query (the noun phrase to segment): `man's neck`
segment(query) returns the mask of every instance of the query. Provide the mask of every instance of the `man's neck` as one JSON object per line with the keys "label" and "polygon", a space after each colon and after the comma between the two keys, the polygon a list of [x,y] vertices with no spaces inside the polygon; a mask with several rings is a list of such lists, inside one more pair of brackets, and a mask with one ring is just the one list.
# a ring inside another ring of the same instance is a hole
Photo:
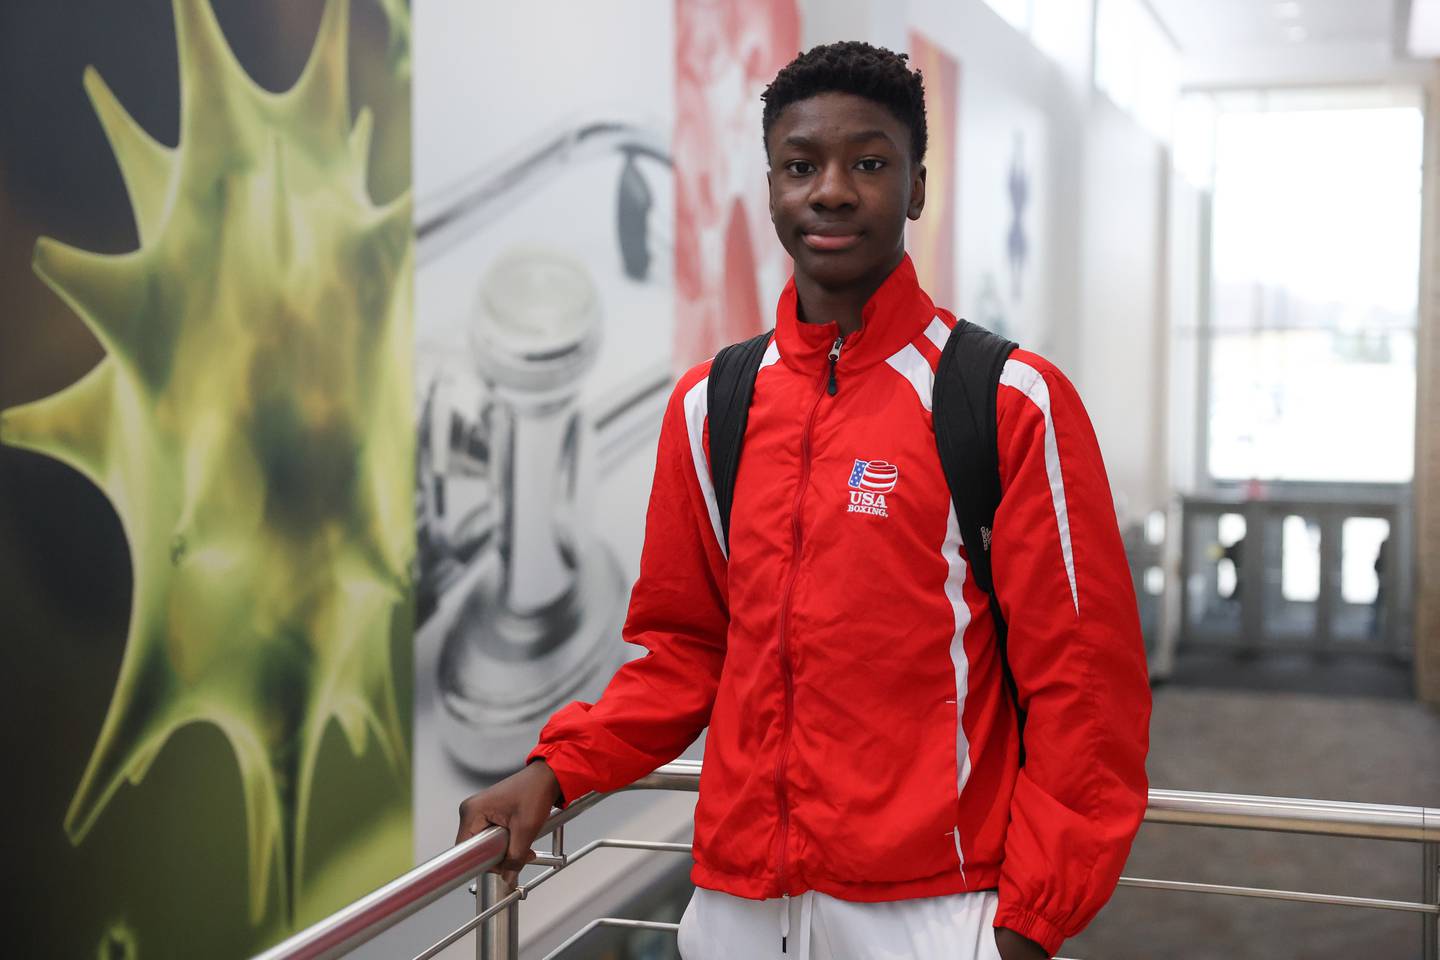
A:
{"label": "man's neck", "polygon": [[798,316],[802,322],[818,324],[837,323],[841,336],[848,336],[861,328],[864,306],[904,258],[903,248],[887,267],[844,287],[826,287],[811,276],[796,273],[795,278]]}

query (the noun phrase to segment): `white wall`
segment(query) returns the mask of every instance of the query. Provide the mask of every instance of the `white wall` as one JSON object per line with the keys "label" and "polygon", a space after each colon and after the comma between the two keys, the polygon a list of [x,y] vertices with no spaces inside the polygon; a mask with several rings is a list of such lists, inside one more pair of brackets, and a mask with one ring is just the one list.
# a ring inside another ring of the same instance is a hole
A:
{"label": "white wall", "polygon": [[1200,330],[1204,321],[1204,304],[1208,294],[1208,249],[1206,245],[1209,196],[1177,174],[1172,180],[1168,226],[1168,312],[1170,320],[1166,333],[1169,349],[1166,386],[1169,413],[1168,442],[1171,487],[1180,491],[1195,491],[1201,476],[1199,425],[1201,394]]}
{"label": "white wall", "polygon": [[1118,505],[1131,519],[1163,504],[1167,493],[1166,447],[1165,334],[1167,159],[1145,132],[1108,102],[1098,97],[1086,128],[1082,205],[1080,307],[1077,319],[1079,367],[1075,378],[1100,438]]}

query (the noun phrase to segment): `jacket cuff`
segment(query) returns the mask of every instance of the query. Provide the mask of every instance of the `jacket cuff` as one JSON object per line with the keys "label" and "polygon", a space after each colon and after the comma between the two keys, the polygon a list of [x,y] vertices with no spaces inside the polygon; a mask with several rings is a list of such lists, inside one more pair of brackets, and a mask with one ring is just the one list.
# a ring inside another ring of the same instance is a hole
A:
{"label": "jacket cuff", "polygon": [[565,809],[572,801],[589,792],[590,788],[581,782],[580,777],[571,770],[560,755],[564,744],[556,742],[538,744],[526,758],[525,762],[527,766],[536,760],[544,759],[556,778],[562,795],[556,804],[558,808]]}
{"label": "jacket cuff", "polygon": [[1034,912],[1015,906],[1002,903],[997,910],[993,926],[999,928],[1007,928],[1039,944],[1048,956],[1054,956],[1059,950],[1065,937],[1058,927]]}

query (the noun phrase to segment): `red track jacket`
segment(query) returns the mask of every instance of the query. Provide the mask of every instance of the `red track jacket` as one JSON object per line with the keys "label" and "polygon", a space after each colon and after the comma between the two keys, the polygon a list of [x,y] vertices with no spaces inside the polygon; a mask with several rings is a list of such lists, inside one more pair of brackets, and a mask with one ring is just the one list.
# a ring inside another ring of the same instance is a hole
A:
{"label": "red track jacket", "polygon": [[695,824],[693,881],[699,886],[757,900],[814,889],[851,901],[885,901],[999,887],[997,922],[1054,951],[1093,917],[1114,889],[1145,807],[1150,698],[1136,604],[1102,459],[1088,418],[1070,381],[1038,355],[1017,350],[1004,367],[996,405],[1002,493],[992,538],[993,577],[1009,629],[1008,658],[1025,712],[1023,767],[1015,708],[1004,683],[987,596],[973,582],[934,441],[929,404],[934,371],[953,320],[921,291],[908,256],[864,307],[862,329],[845,339],[836,367],[837,393],[825,390],[836,326],[798,322],[793,279],[778,302],[776,335],[758,375],[733,502],[730,557],[723,550],[707,462],[707,361],[689,371],[676,386],[663,421],[640,570],[622,636],[649,652],[619,669],[598,703],[571,703],[552,716],[530,757],[547,759],[567,800],[624,786],[677,756],[709,725]]}

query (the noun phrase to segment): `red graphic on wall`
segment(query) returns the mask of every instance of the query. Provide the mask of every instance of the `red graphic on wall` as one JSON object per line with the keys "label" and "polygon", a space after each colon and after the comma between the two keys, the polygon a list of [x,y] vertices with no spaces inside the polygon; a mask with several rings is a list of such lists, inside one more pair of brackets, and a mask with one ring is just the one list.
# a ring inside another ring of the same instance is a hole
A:
{"label": "red graphic on wall", "polygon": [[955,281],[957,216],[957,131],[959,123],[959,68],[956,60],[922,34],[912,31],[909,36],[911,66],[922,71],[925,86],[928,141],[926,161],[926,203],[921,219],[908,225],[907,244],[921,285],[938,305],[954,309],[958,292]]}
{"label": "red graphic on wall", "polygon": [[761,132],[762,92],[778,70],[799,53],[800,22],[796,0],[675,0],[676,86],[674,144],[676,230],[675,249],[676,317],[673,360],[680,370],[713,355],[721,347],[767,328],[773,304],[761,303],[761,279],[766,275],[788,277],[789,260],[775,235],[769,217]]}

